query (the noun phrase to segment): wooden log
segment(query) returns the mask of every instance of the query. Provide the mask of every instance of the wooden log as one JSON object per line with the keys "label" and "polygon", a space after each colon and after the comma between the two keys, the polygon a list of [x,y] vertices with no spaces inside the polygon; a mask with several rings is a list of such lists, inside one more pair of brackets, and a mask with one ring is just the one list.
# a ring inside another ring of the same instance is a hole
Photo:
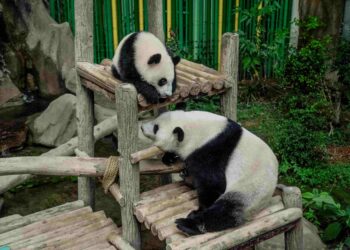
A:
{"label": "wooden log", "polygon": [[177,88],[179,89],[179,93],[180,97],[185,98],[189,96],[190,94],[191,85],[190,87],[189,85],[179,82],[177,82],[177,86],[178,84]]}
{"label": "wooden log", "polygon": [[177,227],[175,224],[171,224],[171,225],[161,228],[158,231],[158,238],[162,241],[166,239],[168,237],[175,234],[180,234],[182,233]]}
{"label": "wooden log", "polygon": [[208,73],[186,65],[180,64],[179,63],[176,67],[176,69],[186,72],[195,76],[210,80],[212,82],[222,81],[223,83],[226,79],[227,78],[223,75],[220,75]]}
{"label": "wooden log", "polygon": [[114,93],[112,93],[101,87],[95,84],[90,81],[83,78],[81,78],[81,82],[86,88],[90,89],[95,92],[102,93],[108,100],[113,101],[115,100],[115,96]]}
{"label": "wooden log", "polygon": [[161,186],[151,190],[147,191],[144,192],[140,195],[141,199],[146,199],[146,198],[163,191],[169,190],[180,187],[180,186],[184,186],[186,184],[182,181],[178,182],[175,182],[167,185]]}
{"label": "wooden log", "polygon": [[147,197],[136,203],[136,205],[141,205],[153,203],[153,202],[163,200],[169,199],[171,197],[176,196],[182,193],[187,192],[191,190],[189,187],[185,186],[181,186],[176,188],[164,191],[158,193]]}
{"label": "wooden log", "polygon": [[163,1],[161,0],[147,0],[148,14],[148,28],[149,32],[153,33],[163,44],[165,41],[163,26]]}
{"label": "wooden log", "polygon": [[[61,176],[81,176],[98,177],[103,176],[106,168],[107,158],[97,158],[91,157],[87,158],[71,157],[32,157],[22,157],[0,158],[0,175],[8,175],[8,176],[20,174],[46,175]],[[179,162],[171,166],[166,166],[159,160],[143,160],[140,165],[140,173],[146,175],[174,173],[180,172],[183,168],[183,163]]]}
{"label": "wooden log", "polygon": [[131,244],[136,249],[141,249],[141,242],[139,226],[136,219],[133,214],[134,203],[139,201],[140,193],[140,176],[139,165],[131,163],[130,155],[137,150],[138,136],[138,118],[137,95],[136,89],[130,83],[116,88],[116,108],[118,116],[118,148],[121,156],[121,160],[119,170],[121,191],[125,199],[125,206],[121,208],[122,224],[127,226],[123,228],[123,238]]}
{"label": "wooden log", "polygon": [[104,250],[116,250],[116,248],[108,242],[105,242],[101,243],[95,244],[83,250],[95,250],[99,249]]}
{"label": "wooden log", "polygon": [[194,81],[199,84],[201,88],[201,92],[203,93],[207,93],[212,89],[212,85],[210,81],[207,79],[201,77],[197,77],[190,74],[186,72],[176,69],[176,73],[177,75],[188,79],[189,80]]}
{"label": "wooden log", "polygon": [[109,191],[111,194],[119,204],[122,207],[126,206],[125,205],[125,200],[121,192],[118,184],[115,183],[113,184],[109,187]]}
{"label": "wooden log", "polygon": [[147,148],[143,150],[133,153],[130,156],[130,160],[132,164],[138,163],[139,161],[152,158],[152,157],[157,156],[164,153],[165,152],[158,147],[154,146],[151,147]]}
{"label": "wooden log", "polygon": [[[82,0],[78,0],[74,2],[75,26],[77,30],[75,34],[75,62],[77,71],[78,71],[77,62],[81,62],[83,61],[93,63],[93,0],[84,1]],[[93,136],[94,118],[94,103],[93,92],[81,84],[80,77],[76,77],[76,87],[77,103],[76,107],[78,143],[78,148],[93,156],[94,154],[94,140]],[[82,200],[93,208],[95,204],[94,196],[95,188],[95,183],[94,179],[86,177],[78,178],[78,196],[79,200]]]}
{"label": "wooden log", "polygon": [[232,87],[228,89],[221,97],[221,102],[222,114],[227,117],[235,121],[236,121],[237,117],[237,105],[238,77],[239,55],[239,35],[231,33],[225,33],[222,38],[221,53],[220,72],[228,77],[228,81],[230,82]]}
{"label": "wooden log", "polygon": [[198,205],[198,200],[191,200],[189,201],[183,203],[183,204],[176,206],[167,208],[162,211],[147,216],[146,215],[144,225],[145,223],[146,228],[150,229],[152,224],[159,220],[172,216],[179,213],[185,212],[190,210],[194,210]]}
{"label": "wooden log", "polygon": [[[36,237],[39,238],[40,236],[49,232],[55,231],[56,235],[60,232],[66,233],[66,231],[73,230],[73,228],[79,228],[84,227],[99,221],[106,220],[106,217],[103,211],[92,214],[91,212],[83,214],[79,214],[76,218],[72,217],[66,218],[62,218],[62,221],[52,220],[47,221],[48,224],[42,223],[35,223],[37,227],[27,227],[25,230],[21,230],[20,234],[7,238],[2,241],[5,245],[8,244],[14,244],[21,241],[25,241]],[[29,228],[31,228],[30,232]],[[33,224],[29,225],[30,226]]]}
{"label": "wooden log", "polygon": [[185,84],[189,86],[190,86],[190,95],[195,96],[199,95],[200,91],[201,93],[201,88],[199,84],[194,81],[193,81],[181,76],[177,76],[177,82],[180,83]]}
{"label": "wooden log", "polygon": [[0,158],[0,175],[26,174],[43,175],[75,176],[103,176],[106,166],[106,158],[95,158],[91,157],[87,158],[71,157],[22,157]]}
{"label": "wooden log", "polygon": [[182,162],[178,162],[170,166],[168,166],[164,164],[159,160],[142,160],[140,163],[140,170],[142,174],[146,174],[150,175],[155,174],[160,174],[177,173],[181,172],[184,168],[184,164]]}
{"label": "wooden log", "polygon": [[162,228],[166,227],[172,224],[174,224],[175,220],[181,218],[186,218],[187,216],[191,211],[186,211],[186,212],[174,215],[163,219],[156,222],[152,224],[151,229],[152,234],[155,236],[159,235],[158,234],[158,231]]}
{"label": "wooden log", "polygon": [[[121,229],[120,228],[116,229],[112,226],[113,227],[107,227],[103,228],[96,232],[88,233],[81,237],[72,239],[72,240],[56,246],[59,249],[67,249],[74,250],[85,249],[91,246],[102,243],[103,242],[107,243],[108,241],[108,235],[112,233],[120,234],[121,233]],[[101,248],[97,248],[95,249],[99,249]]]}
{"label": "wooden log", "polygon": [[[301,218],[296,225],[292,230],[286,232],[285,235],[285,247],[286,249],[291,250],[303,249],[304,244],[303,241],[303,224]],[[299,188],[295,187],[285,187],[285,185],[282,189],[282,196],[283,202],[286,208],[297,208],[302,209],[302,203],[301,192]]]}
{"label": "wooden log", "polygon": [[180,64],[182,64],[199,70],[202,71],[212,74],[216,75],[220,75],[222,74],[214,69],[208,67],[202,64],[200,64],[190,61],[187,60],[182,58],[180,62]]}
{"label": "wooden log", "polygon": [[284,226],[294,222],[302,217],[302,211],[297,208],[290,208],[270,215],[259,219],[254,221],[250,223],[234,229],[225,230],[220,232],[208,233],[177,241],[171,243],[167,246],[167,250],[180,249],[185,249],[189,248],[194,249],[229,249],[248,241],[258,237],[266,233]]}
{"label": "wooden log", "polygon": [[[117,116],[112,117],[108,118],[94,127],[94,138],[95,142],[117,130]],[[67,142],[47,152],[42,154],[41,156],[69,156],[74,154],[74,150],[78,144],[78,140],[76,136]],[[0,185],[0,194],[1,194],[20,184],[24,182],[32,177],[32,175],[27,174],[25,175],[15,175],[11,176],[1,177],[0,178],[6,178],[6,181],[4,185]]]}
{"label": "wooden log", "polygon": [[[85,216],[88,214],[92,214],[92,209],[89,207],[85,207],[80,209],[74,210],[70,212],[65,213],[54,216],[38,221],[23,226],[0,234],[0,241],[2,245],[3,245],[9,242],[13,242],[24,237],[25,239],[24,235],[28,234],[32,234],[36,230],[40,232],[40,230],[46,231],[51,229],[55,227],[60,227],[60,224],[64,225],[68,220],[72,220],[77,221],[81,220],[81,217]],[[58,224],[53,222],[59,222]],[[54,224],[54,226],[51,225]]]}
{"label": "wooden log", "polygon": [[111,219],[105,219],[83,226],[78,225],[80,224],[76,224],[67,228],[66,227],[51,231],[26,239],[9,244],[9,247],[12,249],[22,248],[31,249],[39,249],[45,247],[60,245],[73,239],[78,237],[82,237],[85,234],[98,231],[103,228],[109,226],[116,228]]}
{"label": "wooden log", "polygon": [[173,234],[167,237],[166,239],[166,243],[167,245],[173,242],[181,240],[186,238],[186,236],[182,233],[176,233],[174,234]]}
{"label": "wooden log", "polygon": [[17,219],[22,218],[22,216],[18,214],[14,214],[12,215],[0,218],[0,225],[2,225],[9,222],[13,221]]}
{"label": "wooden log", "polygon": [[70,211],[76,210],[83,207],[83,205],[84,205],[82,201],[74,201],[76,202],[72,202],[68,203],[52,208],[40,211],[8,222],[0,224],[0,233],[3,233],[32,223],[46,219],[50,217]]}
{"label": "wooden log", "polygon": [[134,250],[134,248],[127,242],[121,237],[122,236],[116,233],[110,233],[108,237],[108,241],[112,244],[118,249],[129,250]]}
{"label": "wooden log", "polygon": [[183,203],[196,198],[197,197],[197,193],[194,189],[190,191],[186,192],[170,198],[165,200],[155,201],[151,203],[146,204],[135,207],[134,212],[139,221],[144,221],[145,217],[149,215],[153,214],[157,212],[162,211],[167,208],[176,206]]}

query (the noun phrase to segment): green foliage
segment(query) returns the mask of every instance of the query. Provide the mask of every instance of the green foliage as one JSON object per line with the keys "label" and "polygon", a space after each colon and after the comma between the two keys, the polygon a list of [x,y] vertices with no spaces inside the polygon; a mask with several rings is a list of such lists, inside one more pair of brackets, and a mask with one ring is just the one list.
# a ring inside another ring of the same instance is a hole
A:
{"label": "green foliage", "polygon": [[338,71],[339,81],[343,86],[343,91],[342,91],[346,96],[349,101],[350,99],[350,41],[342,40],[339,45],[337,52],[336,60],[335,61],[334,66]]}
{"label": "green foliage", "polygon": [[192,110],[197,110],[206,111],[214,113],[219,113],[220,111],[220,97],[216,95],[211,97],[206,96],[194,99],[189,100],[186,104],[186,109],[187,111]]}
{"label": "green foliage", "polygon": [[312,192],[307,192],[302,194],[303,200],[303,205],[305,209],[304,216],[309,220],[319,226],[323,229],[322,238],[326,241],[333,241],[343,236],[347,237],[344,242],[348,243],[350,238],[349,234],[350,232],[350,207],[344,209],[340,204],[336,202],[330,194],[326,192],[321,192],[315,188]]}
{"label": "green foliage", "polygon": [[264,0],[261,6],[260,2],[255,4],[250,9],[240,10],[240,24],[243,26],[256,25],[255,29],[256,31],[249,35],[242,31],[239,32],[240,36],[240,59],[244,72],[248,74],[243,77],[246,79],[253,79],[257,80],[261,79],[265,69],[262,65],[266,65],[266,59],[274,59],[273,69],[278,71],[282,70],[280,68],[283,64],[284,58],[284,54],[281,50],[288,35],[288,29],[282,29],[278,30],[273,34],[271,42],[264,41],[267,34],[264,23],[260,21],[277,12],[281,7],[278,1]]}
{"label": "green foliage", "polygon": [[[305,40],[305,46],[297,50],[291,50],[286,62],[285,71],[281,80],[283,84],[284,92],[279,101],[279,106],[282,112],[282,120],[278,126],[274,140],[275,149],[283,161],[303,167],[316,166],[327,159],[325,149],[327,141],[326,131],[332,118],[332,105],[330,101],[326,96],[325,74],[328,67],[327,62],[330,58],[328,51],[329,37],[321,40],[309,37],[309,41]],[[319,27],[318,18],[311,17],[308,22],[301,24],[308,30]]]}

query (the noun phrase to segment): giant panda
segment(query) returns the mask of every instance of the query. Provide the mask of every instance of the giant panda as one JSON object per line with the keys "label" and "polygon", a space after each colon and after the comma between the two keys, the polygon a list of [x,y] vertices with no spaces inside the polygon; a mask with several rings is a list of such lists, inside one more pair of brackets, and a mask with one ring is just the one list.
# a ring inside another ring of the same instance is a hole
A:
{"label": "giant panda", "polygon": [[258,137],[228,118],[208,112],[198,111],[187,112],[178,110],[164,113],[152,121],[142,124],[141,129],[144,135],[153,140],[155,145],[166,151],[164,158],[171,162],[173,155],[179,156],[185,163],[185,168],[191,177],[198,194],[199,209],[191,212],[187,217],[176,220],[177,227],[189,236],[209,232],[218,231],[238,226],[251,217],[257,212],[266,206],[272,196],[277,184],[278,170],[278,162],[275,155],[266,143]]}
{"label": "giant panda", "polygon": [[151,33],[145,31],[132,33],[123,38],[116,49],[112,62],[111,69],[114,77],[124,82],[132,83],[135,87],[138,93],[140,93],[145,97],[146,101],[153,104],[158,102],[167,97],[172,95],[175,90],[176,86],[175,66],[181,59],[177,56],[170,56],[169,52],[162,42],[155,36]]}

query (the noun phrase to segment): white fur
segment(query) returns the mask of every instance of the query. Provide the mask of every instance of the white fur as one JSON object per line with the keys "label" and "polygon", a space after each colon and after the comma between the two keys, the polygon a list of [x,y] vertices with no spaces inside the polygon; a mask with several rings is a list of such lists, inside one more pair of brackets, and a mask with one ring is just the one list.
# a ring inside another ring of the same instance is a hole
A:
{"label": "white fur", "polygon": [[[277,183],[278,167],[278,162],[274,154],[267,144],[258,137],[247,130],[243,128],[242,136],[230,157],[225,173],[226,179],[226,193],[230,191],[236,191],[242,193],[244,196],[246,206],[246,215],[249,216],[254,213],[266,204],[272,196]],[[190,112],[178,111],[172,111],[161,115],[153,121],[147,123],[142,125],[143,131],[146,136],[154,140],[154,144],[166,151],[173,151],[179,154],[183,158],[185,158],[198,148],[202,146],[212,139],[224,130],[227,124],[227,118],[207,112],[195,111]],[[177,127],[184,129],[184,141],[178,142],[172,131]],[[160,126],[158,132],[154,136],[153,127],[156,123]]]}
{"label": "white fur", "polygon": [[[137,60],[135,60],[135,67],[141,76],[143,80],[154,86],[162,97],[171,96],[172,94],[172,83],[175,77],[174,70],[174,65],[171,58],[168,53],[163,43],[155,36],[151,33],[147,32],[140,32],[135,40],[134,45],[135,55],[134,55]],[[126,40],[132,33],[122,39],[115,52],[113,63],[116,67],[119,73],[120,71],[118,64],[120,57],[121,48],[122,48]],[[153,64],[149,65],[148,61],[153,54],[161,54],[161,60],[159,64]],[[158,83],[161,78],[167,79],[167,84],[159,87]]]}

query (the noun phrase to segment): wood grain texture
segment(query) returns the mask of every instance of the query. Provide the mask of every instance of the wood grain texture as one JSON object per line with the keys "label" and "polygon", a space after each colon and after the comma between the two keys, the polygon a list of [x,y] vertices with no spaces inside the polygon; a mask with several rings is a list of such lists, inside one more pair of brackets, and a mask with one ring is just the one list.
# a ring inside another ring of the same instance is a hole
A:
{"label": "wood grain texture", "polygon": [[[303,224],[301,219],[300,219],[294,228],[289,231],[288,230],[285,234],[285,246],[287,250],[296,250],[303,249]],[[301,192],[299,188],[295,187],[288,187],[284,186],[282,189],[282,196],[283,202],[286,208],[298,208],[302,209],[302,203]]]}
{"label": "wood grain texture", "polygon": [[[93,0],[77,0],[74,2],[75,18],[75,54],[76,70],[77,68],[77,62],[88,62],[93,63]],[[94,100],[92,91],[81,84],[80,77],[77,77],[76,89],[77,99],[77,105],[76,109],[77,115],[77,120],[78,148],[91,156],[94,156],[94,139],[93,135],[94,117]],[[85,177],[80,177],[78,180],[78,198],[84,201],[84,203],[94,208],[95,202],[94,191],[95,193],[95,182],[93,178]]]}
{"label": "wood grain texture", "polygon": [[222,38],[221,51],[221,61],[220,66],[221,64],[220,72],[224,74],[228,77],[231,87],[226,92],[221,95],[221,102],[222,114],[232,120],[237,121],[237,105],[238,77],[239,55],[239,35],[231,33],[225,33]]}
{"label": "wood grain texture", "polygon": [[118,148],[121,158],[119,170],[120,174],[120,188],[125,200],[125,206],[121,208],[123,231],[123,238],[131,244],[136,249],[141,249],[141,243],[139,226],[133,214],[133,204],[139,200],[140,192],[140,173],[138,164],[132,164],[130,160],[130,155],[137,151],[138,133],[138,117],[137,94],[136,90],[131,84],[126,84],[116,88],[115,94],[116,98],[116,108],[118,116]]}
{"label": "wood grain texture", "polygon": [[148,14],[148,31],[152,33],[163,43],[165,42],[165,37],[163,27],[163,1],[161,0],[147,0]]}

